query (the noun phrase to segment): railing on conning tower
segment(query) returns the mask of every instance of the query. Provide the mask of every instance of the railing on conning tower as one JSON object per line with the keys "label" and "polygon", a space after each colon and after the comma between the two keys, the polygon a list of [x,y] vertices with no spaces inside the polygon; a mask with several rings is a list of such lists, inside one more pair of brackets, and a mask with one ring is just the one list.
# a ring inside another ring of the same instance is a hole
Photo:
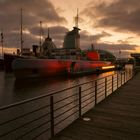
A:
{"label": "railing on conning tower", "polygon": [[59,132],[70,124],[75,120],[82,116],[82,115],[95,106],[124,84],[133,77],[132,71],[122,72],[118,73],[105,77],[70,87],[56,92],[49,95],[44,95],[30,99],[4,107],[0,107],[0,140],[15,140],[24,139],[28,140],[33,139],[41,139],[45,138],[46,140],[52,138],[55,134]]}

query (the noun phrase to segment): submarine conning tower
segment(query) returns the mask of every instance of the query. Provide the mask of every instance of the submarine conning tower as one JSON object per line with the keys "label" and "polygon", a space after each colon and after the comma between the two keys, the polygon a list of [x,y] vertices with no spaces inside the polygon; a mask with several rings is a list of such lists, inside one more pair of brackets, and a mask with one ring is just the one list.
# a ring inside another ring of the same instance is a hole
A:
{"label": "submarine conning tower", "polygon": [[81,30],[77,27],[73,27],[73,30],[68,32],[64,38],[64,42],[63,47],[66,49],[75,49],[80,50],[80,37],[79,30]]}

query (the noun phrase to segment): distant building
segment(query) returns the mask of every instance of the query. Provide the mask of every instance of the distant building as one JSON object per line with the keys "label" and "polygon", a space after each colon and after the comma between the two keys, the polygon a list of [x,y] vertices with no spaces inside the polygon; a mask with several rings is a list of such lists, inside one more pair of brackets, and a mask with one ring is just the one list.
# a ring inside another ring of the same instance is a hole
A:
{"label": "distant building", "polygon": [[[22,55],[28,55],[26,56],[32,55],[32,53],[30,49],[31,48],[22,48]],[[18,49],[17,52],[18,55],[20,53]]]}
{"label": "distant building", "polygon": [[136,66],[140,66],[140,53],[131,53],[131,57],[135,58],[134,59],[134,65]]}

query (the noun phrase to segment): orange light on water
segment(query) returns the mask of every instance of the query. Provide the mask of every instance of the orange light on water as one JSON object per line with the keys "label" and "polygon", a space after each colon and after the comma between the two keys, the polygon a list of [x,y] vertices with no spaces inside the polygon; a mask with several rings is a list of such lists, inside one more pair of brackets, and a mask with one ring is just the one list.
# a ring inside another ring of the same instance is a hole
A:
{"label": "orange light on water", "polygon": [[101,70],[112,69],[116,67],[113,65],[109,66],[105,66],[101,68],[103,69]]}

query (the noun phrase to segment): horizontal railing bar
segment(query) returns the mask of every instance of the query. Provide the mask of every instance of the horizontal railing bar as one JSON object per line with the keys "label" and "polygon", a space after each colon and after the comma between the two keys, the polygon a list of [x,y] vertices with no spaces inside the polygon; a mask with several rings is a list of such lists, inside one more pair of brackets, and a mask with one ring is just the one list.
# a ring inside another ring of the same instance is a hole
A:
{"label": "horizontal railing bar", "polygon": [[79,106],[78,105],[77,103],[76,105],[69,109],[58,115],[53,118],[56,119],[66,113]]}
{"label": "horizontal railing bar", "polygon": [[[36,100],[46,97],[47,97],[57,94],[61,92],[63,92],[70,89],[84,85],[89,83],[94,82],[98,80],[103,79],[107,77],[110,77],[108,76],[104,76],[106,77],[99,78],[95,80],[93,80],[80,84],[78,84],[74,86],[68,87],[70,88],[65,88],[61,90],[59,90],[55,92],[50,93],[49,95],[47,94],[46,94],[39,96],[29,99],[15,103],[1,107],[0,106],[0,110],[8,109],[9,108],[23,104]],[[114,73],[113,75],[115,75]]]}
{"label": "horizontal railing bar", "polygon": [[91,87],[81,91],[81,93],[82,93],[91,89],[94,89],[94,86]]}
{"label": "horizontal railing bar", "polygon": [[107,90],[107,92],[112,91],[112,89],[108,89],[110,90]]}
{"label": "horizontal railing bar", "polygon": [[112,79],[111,81],[107,81],[107,85],[112,84]]}
{"label": "horizontal railing bar", "polygon": [[12,121],[14,121],[18,119],[22,118],[29,115],[41,110],[46,108],[50,106],[51,105],[47,105],[42,107],[27,113],[19,116],[13,119],[9,120],[5,122],[0,123],[0,127],[2,125],[4,125]]}
{"label": "horizontal railing bar", "polygon": [[[47,113],[43,115],[38,118],[24,124],[12,130],[5,133],[1,135],[0,136],[1,137],[5,136],[11,133],[24,127],[25,126],[26,126],[32,123],[45,117],[51,113]],[[47,121],[50,122],[50,121],[51,120]]]}
{"label": "horizontal railing bar", "polygon": [[107,82],[107,86],[112,86],[112,82],[108,83]]}
{"label": "horizontal railing bar", "polygon": [[92,100],[92,101],[88,103],[82,107],[80,108],[82,109],[89,105],[90,104],[95,102],[95,100]]}
{"label": "horizontal railing bar", "polygon": [[107,85],[107,89],[112,88],[112,85]]}
{"label": "horizontal railing bar", "polygon": [[117,82],[117,80],[113,80],[113,82]]}
{"label": "horizontal railing bar", "polygon": [[110,87],[107,91],[107,92],[113,89],[111,88]]}
{"label": "horizontal railing bar", "polygon": [[105,89],[102,90],[98,92],[97,91],[97,95],[98,95],[103,92],[105,92]]}
{"label": "horizontal railing bar", "polygon": [[35,130],[49,123],[51,121],[47,121],[34,128],[27,132],[15,139],[16,140],[18,140],[22,138],[28,134],[29,134]]}
{"label": "horizontal railing bar", "polygon": [[[93,91],[85,95],[83,95],[81,99],[82,99],[87,96],[93,94],[91,93],[95,93],[95,91]],[[95,98],[95,95],[94,96]]]}
{"label": "horizontal railing bar", "polygon": [[117,83],[117,80],[116,80],[114,81],[113,82],[113,83]]}
{"label": "horizontal railing bar", "polygon": [[47,128],[47,129],[43,131],[31,139],[34,140],[46,132],[50,130],[50,128]]}
{"label": "horizontal railing bar", "polygon": [[105,81],[101,83],[96,84],[98,85],[96,86],[99,86],[105,83]]}
{"label": "horizontal railing bar", "polygon": [[[109,75],[108,78],[110,78],[112,75]],[[114,74],[113,74],[114,75]]]}
{"label": "horizontal railing bar", "polygon": [[111,80],[107,80],[107,83],[111,83],[112,82],[112,78]]}
{"label": "horizontal railing bar", "polygon": [[72,103],[73,103],[79,100],[80,99],[76,99],[72,101],[56,109],[53,110],[56,111],[57,111],[71,104]]}
{"label": "horizontal railing bar", "polygon": [[76,96],[77,96],[78,93],[74,93],[73,95],[69,96],[58,101],[54,102],[54,105],[60,102],[70,98]]}
{"label": "horizontal railing bar", "polygon": [[97,99],[98,99],[103,96],[105,96],[105,94],[102,94],[98,96]]}
{"label": "horizontal railing bar", "polygon": [[106,89],[108,90],[112,89],[112,86],[110,86]]}
{"label": "horizontal railing bar", "polygon": [[53,126],[55,126],[59,125],[59,124],[67,119],[79,111],[77,110],[74,112],[73,113],[62,120],[61,120],[57,123]]}
{"label": "horizontal railing bar", "polygon": [[94,97],[91,97],[81,102],[82,103],[83,103],[91,99],[92,98]]}
{"label": "horizontal railing bar", "polygon": [[105,85],[101,87],[97,87],[97,91],[103,88],[105,89]]}

